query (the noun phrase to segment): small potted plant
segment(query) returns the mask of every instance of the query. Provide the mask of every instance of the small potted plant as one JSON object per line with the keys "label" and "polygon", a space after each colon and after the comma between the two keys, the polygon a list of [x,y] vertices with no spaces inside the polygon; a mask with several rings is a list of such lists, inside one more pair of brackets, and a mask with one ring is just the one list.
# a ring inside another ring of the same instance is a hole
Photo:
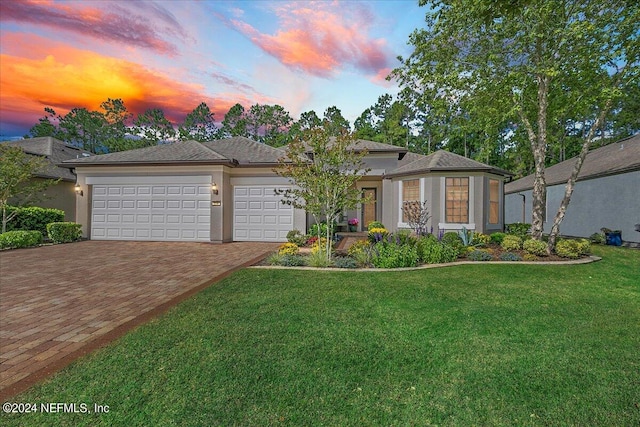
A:
{"label": "small potted plant", "polygon": [[359,223],[359,221],[357,218],[353,218],[348,220],[348,224],[349,232],[357,232],[357,228]]}

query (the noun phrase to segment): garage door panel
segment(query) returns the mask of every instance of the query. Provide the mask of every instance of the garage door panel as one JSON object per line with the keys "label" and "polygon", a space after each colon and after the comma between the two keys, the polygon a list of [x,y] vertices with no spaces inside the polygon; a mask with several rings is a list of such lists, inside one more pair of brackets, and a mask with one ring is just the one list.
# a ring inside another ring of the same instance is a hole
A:
{"label": "garage door panel", "polygon": [[275,193],[275,189],[280,187],[255,185],[257,186],[235,186],[233,194],[234,198],[234,240],[239,241],[286,241],[286,235],[293,227],[293,217],[294,211],[292,207],[281,203],[282,196]]}
{"label": "garage door panel", "polygon": [[[91,238],[96,239],[139,240],[210,241],[210,184],[193,184],[185,180],[180,184],[135,184],[136,177],[131,177],[132,184],[94,184],[92,188],[92,211]],[[195,177],[194,182],[204,183],[203,177]]]}

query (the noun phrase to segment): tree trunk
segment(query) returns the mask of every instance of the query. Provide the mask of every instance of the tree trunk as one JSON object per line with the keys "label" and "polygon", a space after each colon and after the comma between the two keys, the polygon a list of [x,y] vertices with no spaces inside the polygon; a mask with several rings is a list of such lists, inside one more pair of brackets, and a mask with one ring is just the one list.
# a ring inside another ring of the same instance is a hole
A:
{"label": "tree trunk", "polygon": [[535,166],[535,174],[532,195],[532,225],[531,229],[532,239],[541,240],[543,231],[546,202],[545,164],[547,145],[547,112],[548,104],[549,76],[541,74],[537,76],[538,90],[538,107],[537,136],[533,151]]}
{"label": "tree trunk", "polygon": [[600,114],[591,127],[582,145],[581,151],[577,159],[565,188],[565,192],[559,208],[555,216],[553,225],[549,237],[547,252],[550,254],[555,248],[560,224],[564,218],[574,190],[576,181],[587,154],[588,154],[591,143],[596,131],[604,121],[605,116],[611,105],[611,100],[608,100]]}

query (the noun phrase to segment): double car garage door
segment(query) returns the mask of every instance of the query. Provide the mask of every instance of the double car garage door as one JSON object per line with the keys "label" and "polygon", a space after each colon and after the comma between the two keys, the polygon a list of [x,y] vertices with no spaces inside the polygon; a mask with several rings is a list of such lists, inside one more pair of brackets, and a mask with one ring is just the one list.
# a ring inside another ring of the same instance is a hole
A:
{"label": "double car garage door", "polygon": [[[87,183],[92,184],[91,221],[91,238],[97,240],[174,241],[211,241],[211,176],[148,177],[88,178]],[[286,241],[286,233],[293,228],[293,207],[280,203],[280,196],[275,195],[273,186],[235,186],[233,197],[233,241]]]}

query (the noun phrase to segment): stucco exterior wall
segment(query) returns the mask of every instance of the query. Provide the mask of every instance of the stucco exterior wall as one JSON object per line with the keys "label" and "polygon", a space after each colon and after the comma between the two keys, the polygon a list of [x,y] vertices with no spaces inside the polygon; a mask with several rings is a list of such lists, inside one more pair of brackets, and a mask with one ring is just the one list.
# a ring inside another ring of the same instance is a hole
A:
{"label": "stucco exterior wall", "polygon": [[[640,223],[640,170],[628,173],[581,181],[577,182],[565,217],[560,226],[560,234],[570,236],[587,237],[605,227],[614,230],[621,230],[623,241],[640,242],[640,232],[635,231],[635,224]],[[547,214],[543,232],[549,233],[552,226],[555,215],[563,197],[565,189],[565,185],[556,185],[547,187]],[[506,223],[523,222],[523,205],[522,198],[518,193],[506,194],[505,211]],[[530,189],[519,193],[525,195],[524,214],[525,222],[531,222],[532,200],[532,193]]]}

